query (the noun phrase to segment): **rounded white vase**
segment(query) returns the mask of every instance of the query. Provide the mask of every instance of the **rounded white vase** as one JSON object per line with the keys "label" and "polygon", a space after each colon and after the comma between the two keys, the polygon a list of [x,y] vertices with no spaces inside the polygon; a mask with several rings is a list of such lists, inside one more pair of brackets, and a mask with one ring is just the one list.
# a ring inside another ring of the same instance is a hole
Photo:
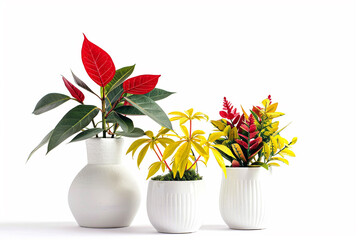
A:
{"label": "rounded white vase", "polygon": [[136,214],[140,204],[140,192],[138,184],[135,178],[124,167],[121,162],[124,140],[121,138],[93,138],[86,141],[88,163],[78,174],[73,181],[69,190],[68,200],[71,211],[77,222],[81,227],[104,228],[126,227],[130,225]]}
{"label": "rounded white vase", "polygon": [[147,211],[149,219],[154,228],[159,232],[166,233],[189,233],[197,231],[201,227],[202,221],[204,186],[203,180],[185,181],[162,181],[150,180],[148,185],[147,202]]}
{"label": "rounded white vase", "polygon": [[267,214],[268,190],[270,171],[260,167],[235,167],[233,168],[227,168],[227,179],[223,176],[221,185],[219,202],[220,212],[223,219],[228,226],[233,229],[262,229],[267,227]]}

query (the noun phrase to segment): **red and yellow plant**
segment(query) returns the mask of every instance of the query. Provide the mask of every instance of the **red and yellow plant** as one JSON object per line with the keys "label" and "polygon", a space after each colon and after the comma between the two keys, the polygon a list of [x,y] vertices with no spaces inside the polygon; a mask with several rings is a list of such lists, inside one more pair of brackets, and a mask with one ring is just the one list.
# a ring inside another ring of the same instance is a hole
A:
{"label": "red and yellow plant", "polygon": [[279,130],[279,121],[273,120],[285,114],[280,112],[276,112],[278,103],[272,103],[270,95],[261,102],[264,107],[254,106],[248,115],[241,105],[242,113],[241,115],[224,96],[223,110],[219,112],[223,119],[215,121],[211,121],[216,128],[216,132],[221,132],[224,136],[214,142],[226,146],[233,152],[232,156],[223,151],[219,150],[223,157],[230,161],[232,167],[262,166],[267,169],[270,166],[280,166],[277,162],[289,163],[285,156],[295,157],[294,152],[289,148],[297,142],[296,137],[290,142],[281,136],[280,132],[288,126],[286,126]]}
{"label": "red and yellow plant", "polygon": [[[205,132],[201,130],[193,130],[193,120],[204,120],[208,121],[208,116],[200,112],[194,113],[192,108],[184,112],[172,112],[168,114],[174,116],[169,120],[174,121],[179,121],[179,126],[182,133],[181,135],[170,129],[163,128],[155,135],[150,131],[144,132],[148,138],[139,139],[133,142],[126,153],[132,153],[133,157],[139,147],[143,146],[138,155],[137,160],[138,167],[140,166],[149,148],[155,153],[157,160],[150,165],[147,179],[157,173],[161,169],[164,173],[166,169],[172,174],[173,180],[177,176],[181,179],[187,171],[194,169],[198,169],[198,163],[201,162],[206,166],[208,162],[211,151],[226,176],[226,170],[223,158],[219,151],[220,150],[230,156],[234,157],[229,148],[224,145],[213,143],[219,138],[225,134],[217,132],[210,134],[208,138],[205,138]],[[188,123],[188,127],[184,124]]]}
{"label": "red and yellow plant", "polygon": [[[172,93],[161,89],[155,88],[158,82],[160,75],[141,75],[127,79],[134,72],[135,65],[121,68],[117,70],[109,54],[99,47],[88,40],[84,34],[84,39],[81,52],[81,56],[84,67],[89,77],[99,86],[100,94],[95,93],[86,83],[81,80],[72,72],[72,75],[76,84],[97,97],[100,101],[100,106],[88,105],[84,104],[85,97],[82,92],[64,77],[62,77],[65,85],[72,97],[58,93],[51,93],[44,96],[37,104],[33,112],[36,116],[57,107],[69,100],[73,100],[79,104],[68,112],[59,122],[45,137],[41,142],[29,155],[29,159],[34,152],[47,143],[47,152],[49,152],[71,136],[78,133],[71,141],[72,142],[83,140],[93,137],[97,137],[101,132],[103,138],[109,136],[113,137],[117,136],[136,137],[144,135],[144,130],[134,127],[133,121],[127,116],[132,115],[146,115],[162,126],[172,130],[172,125],[165,113],[155,101],[168,97]],[[101,112],[101,120],[95,124],[95,117]],[[92,122],[92,128],[87,127]],[[119,127],[123,130],[118,132]],[[101,127],[97,126],[101,123]]]}

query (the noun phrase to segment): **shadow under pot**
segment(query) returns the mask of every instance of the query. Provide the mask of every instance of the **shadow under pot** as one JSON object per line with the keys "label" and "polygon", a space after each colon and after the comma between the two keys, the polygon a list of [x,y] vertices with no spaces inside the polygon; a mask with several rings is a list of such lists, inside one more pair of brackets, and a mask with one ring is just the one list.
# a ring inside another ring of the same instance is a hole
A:
{"label": "shadow under pot", "polygon": [[229,167],[227,170],[227,179],[223,176],[221,185],[219,202],[220,212],[223,219],[228,226],[232,229],[263,229],[267,227],[267,220],[268,214],[267,203],[269,200],[268,189],[270,170],[267,170],[261,167],[239,167],[233,168]]}
{"label": "shadow under pot", "polygon": [[86,140],[88,163],[78,174],[73,181],[69,190],[68,200],[71,211],[77,222],[81,227],[102,228],[109,228],[126,227],[130,225],[136,214],[140,203],[140,192],[138,184],[134,176],[130,174],[121,162],[121,159],[124,139],[120,138],[119,139],[109,138],[93,138]]}
{"label": "shadow under pot", "polygon": [[202,205],[203,205],[204,189],[204,184],[203,180],[185,181],[162,181],[150,180],[148,185],[147,202],[147,211],[150,222],[157,231],[163,233],[189,233],[197,231],[201,227],[203,214]]}

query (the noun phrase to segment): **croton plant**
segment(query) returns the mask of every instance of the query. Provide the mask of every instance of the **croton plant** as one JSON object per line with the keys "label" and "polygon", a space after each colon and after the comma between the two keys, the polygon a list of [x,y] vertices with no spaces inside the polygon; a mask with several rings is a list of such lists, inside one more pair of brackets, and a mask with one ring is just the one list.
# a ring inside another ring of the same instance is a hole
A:
{"label": "croton plant", "polygon": [[262,101],[262,107],[258,106],[254,106],[248,115],[241,105],[242,115],[224,96],[223,105],[223,110],[219,112],[222,119],[210,122],[215,126],[217,132],[224,135],[215,141],[216,144],[221,144],[227,147],[232,151],[232,156],[218,148],[222,156],[231,162],[231,167],[261,166],[267,169],[271,166],[280,166],[278,162],[286,163],[288,166],[289,162],[285,157],[295,157],[295,153],[290,148],[298,141],[295,136],[290,142],[280,135],[280,134],[289,124],[279,130],[279,121],[273,120],[285,114],[280,112],[276,112],[278,103],[273,103],[270,96]]}
{"label": "croton plant", "polygon": [[206,139],[204,130],[193,130],[193,120],[208,121],[208,116],[200,112],[194,112],[192,108],[184,112],[173,112],[169,113],[171,121],[179,121],[179,126],[181,134],[169,128],[161,128],[156,135],[151,131],[144,132],[148,137],[135,140],[129,148],[127,154],[132,153],[133,158],[137,150],[141,147],[137,159],[138,168],[150,148],[156,155],[156,161],[150,165],[147,179],[151,177],[161,169],[162,172],[169,171],[166,175],[153,178],[155,180],[166,180],[170,181],[175,180],[197,180],[201,179],[197,171],[197,167],[199,162],[207,165],[211,152],[226,176],[226,170],[223,158],[219,151],[231,157],[235,158],[229,148],[225,145],[214,143],[219,137],[225,134],[217,132],[210,134]]}
{"label": "croton plant", "polygon": [[[70,142],[74,142],[84,140],[93,137],[114,137],[118,136],[135,137],[139,137],[145,134],[143,130],[134,126],[133,122],[128,115],[146,115],[162,126],[172,130],[172,125],[166,114],[155,101],[168,97],[173,93],[161,89],[155,88],[158,82],[160,75],[140,75],[132,78],[128,78],[134,70],[135,65],[121,68],[116,70],[115,66],[109,54],[99,47],[88,40],[84,34],[84,39],[81,52],[82,61],[88,75],[99,87],[99,94],[94,91],[84,82],[73,73],[72,75],[76,84],[94,95],[99,99],[99,106],[84,104],[85,97],[82,91],[81,91],[63,76],[62,79],[71,96],[59,93],[49,93],[39,100],[33,112],[36,115],[44,113],[59,106],[67,101],[72,100],[79,104],[68,111],[53,129],[45,137],[35,149],[29,154],[28,160],[34,152],[47,143],[47,152],[49,152],[71,136],[77,134]],[[101,116],[100,121],[95,121],[96,117],[100,112]],[[87,126],[92,123],[91,127]]]}

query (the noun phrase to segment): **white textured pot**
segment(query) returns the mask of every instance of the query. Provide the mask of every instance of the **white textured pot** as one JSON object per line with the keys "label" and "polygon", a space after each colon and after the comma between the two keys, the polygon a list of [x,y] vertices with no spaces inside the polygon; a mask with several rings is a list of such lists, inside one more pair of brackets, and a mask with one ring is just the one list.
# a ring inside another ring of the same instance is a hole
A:
{"label": "white textured pot", "polygon": [[202,222],[202,210],[204,190],[204,185],[203,180],[187,181],[158,181],[150,180],[148,185],[147,202],[147,211],[150,222],[158,232],[169,233],[188,233],[197,231],[200,227]]}
{"label": "white textured pot", "polygon": [[121,158],[123,146],[123,139],[105,138],[93,138],[86,140],[88,163],[78,174],[73,181],[69,191],[68,200],[70,208],[78,224],[83,227],[105,228],[122,227],[129,226],[135,216],[140,204],[140,192],[139,187],[135,179],[124,167],[121,163]]}
{"label": "white textured pot", "polygon": [[236,168],[227,168],[227,178],[222,179],[219,202],[221,215],[226,224],[233,229],[261,229],[266,228],[267,220],[267,211],[266,204],[268,200],[268,184],[270,173],[270,169],[269,171],[261,167],[238,167]]}

